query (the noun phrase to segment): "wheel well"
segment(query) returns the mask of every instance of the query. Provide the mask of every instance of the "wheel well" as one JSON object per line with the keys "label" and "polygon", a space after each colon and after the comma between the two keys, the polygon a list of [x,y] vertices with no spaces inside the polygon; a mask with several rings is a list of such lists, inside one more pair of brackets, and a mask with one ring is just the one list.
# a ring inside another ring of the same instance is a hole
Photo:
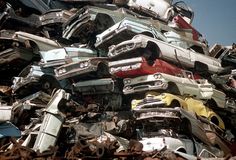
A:
{"label": "wheel well", "polygon": [[178,152],[187,153],[187,152],[184,148],[181,148],[177,149]]}
{"label": "wheel well", "polygon": [[208,65],[204,63],[197,61],[195,61],[194,66],[194,71],[200,73],[200,74],[204,74],[208,72],[209,70]]}
{"label": "wheel well", "polygon": [[115,24],[113,20],[109,15],[102,13],[98,13],[95,20],[97,32],[100,33],[104,31],[108,28],[114,25]]}
{"label": "wheel well", "polygon": [[211,99],[207,101],[206,105],[210,108],[217,108],[217,104],[215,100],[213,99]]}
{"label": "wheel well", "polygon": [[180,124],[180,133],[185,135],[190,136],[192,135],[192,126],[190,120],[186,118],[183,118],[181,123]]}
{"label": "wheel well", "polygon": [[180,95],[180,92],[176,84],[172,82],[168,82],[168,86],[167,91],[172,94],[175,94]]}
{"label": "wheel well", "polygon": [[160,57],[160,52],[161,54],[160,50],[161,49],[157,46],[158,45],[153,42],[151,42],[149,41],[146,48],[149,49],[152,53],[151,58],[150,56],[150,60],[155,60]]}
{"label": "wheel well", "polygon": [[219,126],[219,121],[217,117],[216,116],[212,116],[210,120],[211,122],[218,126]]}
{"label": "wheel well", "polygon": [[109,70],[109,69],[108,65],[102,62],[100,62],[97,67],[97,76],[101,78],[105,76],[106,76],[110,75]]}
{"label": "wheel well", "polygon": [[25,41],[25,44],[30,46],[27,47],[31,47],[33,50],[33,52],[38,53],[39,53],[40,50],[39,47],[35,41],[33,40],[28,39],[28,40]]}
{"label": "wheel well", "polygon": [[47,74],[44,75],[40,77],[40,81],[42,88],[42,90],[50,94],[52,93],[52,92],[55,88],[57,89],[61,88],[59,81],[53,76],[51,75],[45,75]]}
{"label": "wheel well", "polygon": [[181,106],[178,100],[174,99],[170,104],[169,107],[173,108],[177,107],[181,107]]}

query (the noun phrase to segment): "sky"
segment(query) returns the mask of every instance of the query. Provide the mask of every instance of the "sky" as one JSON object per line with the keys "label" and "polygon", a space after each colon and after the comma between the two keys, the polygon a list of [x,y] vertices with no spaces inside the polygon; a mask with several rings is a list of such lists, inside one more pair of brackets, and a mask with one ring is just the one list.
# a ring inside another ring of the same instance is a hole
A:
{"label": "sky", "polygon": [[[210,46],[211,46],[216,43],[224,45],[232,45],[232,43],[236,43],[236,0],[183,0],[186,4],[192,8],[194,12],[194,19],[192,25],[192,26],[200,32],[207,40]],[[175,3],[178,0],[174,0]]]}

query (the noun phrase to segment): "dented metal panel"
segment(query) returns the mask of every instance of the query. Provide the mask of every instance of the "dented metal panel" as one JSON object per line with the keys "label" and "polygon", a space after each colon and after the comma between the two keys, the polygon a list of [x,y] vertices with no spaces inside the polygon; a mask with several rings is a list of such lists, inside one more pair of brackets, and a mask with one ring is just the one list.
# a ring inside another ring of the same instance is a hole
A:
{"label": "dented metal panel", "polygon": [[236,90],[235,61],[236,45],[228,46],[217,45],[209,50],[207,41],[191,23],[194,17],[194,12],[186,3],[179,1],[174,3],[170,0],[149,0],[145,1],[135,0],[59,0],[55,1],[47,0],[8,0],[0,2],[0,140],[0,159],[128,159],[212,159],[221,158],[228,159],[235,154],[236,120],[236,100],[235,96]]}
{"label": "dented metal panel", "polygon": [[58,90],[52,98],[48,104],[47,108],[46,109],[46,113],[43,120],[40,130],[35,142],[33,149],[36,151],[42,152],[48,150],[50,146],[54,146],[56,142],[61,128],[64,121],[64,116],[60,114],[58,107],[59,104],[62,99],[68,99],[68,94],[63,90]]}

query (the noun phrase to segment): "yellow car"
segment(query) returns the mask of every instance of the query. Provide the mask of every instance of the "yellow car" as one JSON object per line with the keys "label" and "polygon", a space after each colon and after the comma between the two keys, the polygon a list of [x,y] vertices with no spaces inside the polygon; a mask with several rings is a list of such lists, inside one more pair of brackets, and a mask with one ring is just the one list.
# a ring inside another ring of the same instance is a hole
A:
{"label": "yellow car", "polygon": [[204,117],[205,117],[212,122],[222,129],[225,129],[225,126],[223,120],[211,109],[205,106],[203,102],[202,101],[187,97],[186,96],[185,101],[187,104],[187,110],[193,112],[194,112],[198,115]]}
{"label": "yellow car", "polygon": [[164,93],[160,94],[156,92],[147,92],[145,98],[140,100],[135,100],[137,99],[132,100],[131,105],[133,110],[140,110],[150,108],[167,106],[165,107],[181,107],[186,110],[192,112],[193,112],[200,116],[205,117],[212,122],[222,129],[225,129],[225,126],[223,120],[212,110],[204,105],[204,104],[201,100],[197,100],[189,97],[182,97],[167,93]]}

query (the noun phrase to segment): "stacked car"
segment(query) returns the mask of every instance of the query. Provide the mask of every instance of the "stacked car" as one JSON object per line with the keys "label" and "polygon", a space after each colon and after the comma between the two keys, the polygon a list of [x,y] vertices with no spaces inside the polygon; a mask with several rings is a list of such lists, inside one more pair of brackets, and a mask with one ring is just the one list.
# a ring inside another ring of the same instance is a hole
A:
{"label": "stacked car", "polygon": [[216,45],[210,50],[206,40],[192,25],[194,14],[191,8],[182,1],[174,3],[170,0],[143,1],[139,0],[62,0],[58,1],[34,0],[9,0],[0,2],[0,42],[0,111],[0,159],[95,159],[168,159],[172,156],[176,159],[221,158],[233,156],[235,151],[236,121],[236,103],[235,99],[236,83],[234,60],[235,46],[227,47]]}

